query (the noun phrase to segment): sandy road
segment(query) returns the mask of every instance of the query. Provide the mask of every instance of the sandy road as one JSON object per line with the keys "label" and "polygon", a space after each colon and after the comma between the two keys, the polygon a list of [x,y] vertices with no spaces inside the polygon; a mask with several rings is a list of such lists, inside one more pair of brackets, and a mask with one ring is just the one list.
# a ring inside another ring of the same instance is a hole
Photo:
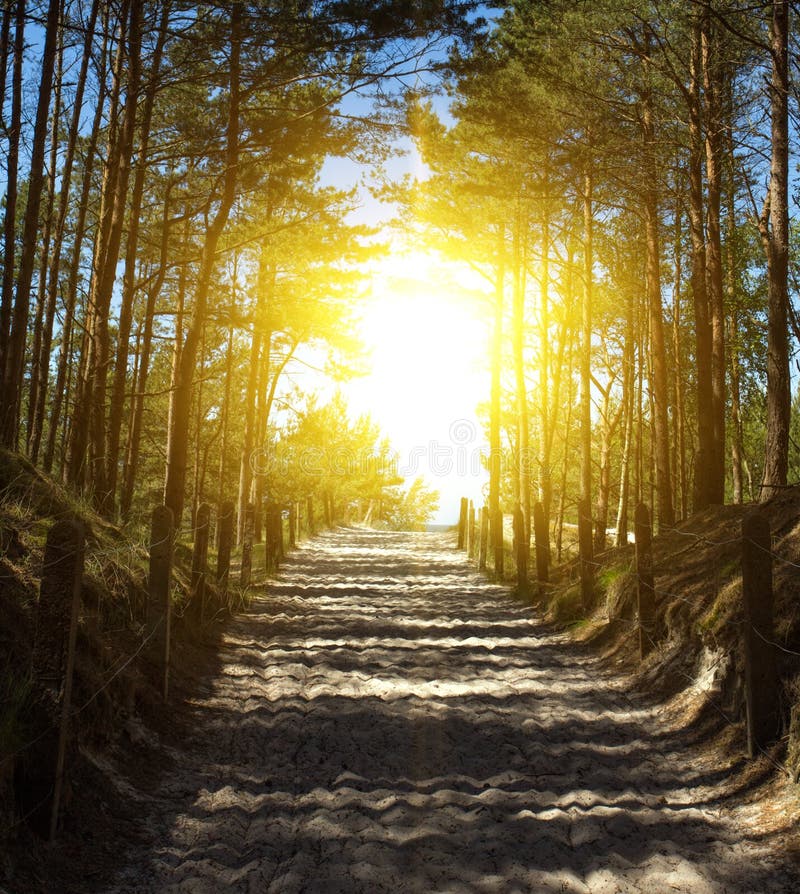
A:
{"label": "sandy road", "polygon": [[276,892],[426,892],[778,892],[798,890],[798,874],[751,825],[753,814],[726,802],[725,773],[682,746],[679,731],[671,730],[650,709],[634,707],[625,696],[625,680],[603,673],[593,658],[543,628],[524,607],[474,573],[443,535],[390,534],[348,530],[326,534],[295,553],[284,572],[226,632],[220,672],[194,707],[196,735],[172,756],[176,765],[155,791],[142,793],[143,845],[132,850],[110,890],[117,894],[140,892]]}

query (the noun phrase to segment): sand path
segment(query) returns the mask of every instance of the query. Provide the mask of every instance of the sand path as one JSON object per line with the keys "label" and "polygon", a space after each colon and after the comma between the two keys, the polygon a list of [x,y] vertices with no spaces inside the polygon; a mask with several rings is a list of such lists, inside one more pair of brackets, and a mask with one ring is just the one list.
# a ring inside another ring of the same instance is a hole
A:
{"label": "sand path", "polygon": [[594,657],[545,628],[527,608],[475,573],[444,535],[341,530],[321,536],[295,552],[283,572],[226,631],[220,672],[194,704],[195,733],[181,748],[157,789],[140,795],[145,844],[133,850],[110,890],[118,894],[149,892],[296,894],[303,892],[593,892],[785,892],[798,890],[798,873],[757,833],[754,809],[730,804],[725,791],[727,773],[683,744],[681,732],[668,727],[655,708],[639,707],[626,696],[626,680],[603,671]]}

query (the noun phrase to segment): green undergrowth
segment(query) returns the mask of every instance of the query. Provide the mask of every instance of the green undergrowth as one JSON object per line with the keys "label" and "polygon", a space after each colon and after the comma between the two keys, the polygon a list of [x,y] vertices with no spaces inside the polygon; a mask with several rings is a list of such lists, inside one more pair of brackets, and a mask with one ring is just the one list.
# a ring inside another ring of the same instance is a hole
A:
{"label": "green undergrowth", "polygon": [[[586,612],[581,601],[578,560],[573,559],[554,571],[547,611],[548,618],[599,650],[609,660],[630,670],[638,684],[665,699],[692,690],[694,702],[702,702],[703,710],[720,712],[744,729],[744,675],[743,632],[745,621],[742,591],[741,528],[743,518],[754,506],[727,506],[708,509],[653,539],[655,602],[654,649],[643,662],[639,658],[638,590],[633,547],[629,545],[600,554],[592,605]],[[780,679],[783,718],[784,766],[796,780],[800,775],[800,608],[796,571],[800,560],[800,488],[789,488],[771,501],[756,507],[767,516],[772,534],[774,601],[774,652]],[[717,670],[711,675],[705,670],[712,664]]]}
{"label": "green undergrowth", "polygon": [[[65,519],[81,521],[87,536],[74,678],[73,707],[80,711],[75,726],[75,742],[101,752],[115,743],[131,718],[156,722],[162,712],[160,658],[153,649],[153,630],[160,608],[150,604],[146,585],[149,561],[147,531],[124,529],[100,517],[91,506],[42,473],[21,456],[0,450],[0,661],[0,838],[0,850],[23,846],[28,824],[19,821],[26,813],[25,790],[35,790],[37,773],[51,764],[52,730],[57,724],[57,694],[31,678],[40,577],[47,534],[54,522]],[[204,625],[187,610],[192,548],[179,541],[173,562],[173,650],[175,675],[181,676],[180,660],[193,661],[194,650],[214,647],[220,620],[243,604],[235,585],[223,605],[217,597],[213,579],[217,556],[210,554],[208,579],[209,611]],[[69,760],[78,761],[76,749]]]}

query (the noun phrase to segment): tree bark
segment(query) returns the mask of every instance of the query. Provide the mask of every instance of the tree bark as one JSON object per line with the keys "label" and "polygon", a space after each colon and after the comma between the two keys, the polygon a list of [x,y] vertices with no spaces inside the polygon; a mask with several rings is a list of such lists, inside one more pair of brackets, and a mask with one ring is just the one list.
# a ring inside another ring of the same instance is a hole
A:
{"label": "tree bark", "polygon": [[[552,509],[552,431],[551,416],[557,411],[558,397],[558,388],[554,388],[553,406],[551,411],[550,378],[550,254],[551,248],[549,200],[547,193],[549,189],[549,180],[547,167],[545,167],[541,228],[540,307],[539,391],[540,399],[539,425],[540,429],[539,488],[538,494],[548,531]],[[549,537],[547,544],[548,560],[550,555]],[[563,337],[559,348],[563,355]],[[556,375],[560,376],[561,369],[560,364]]]}
{"label": "tree bark", "polygon": [[129,344],[133,315],[139,230],[148,158],[149,141],[153,110],[169,18],[169,5],[165,2],[163,6],[148,80],[145,93],[141,118],[137,165],[131,195],[122,292],[119,315],[117,345],[111,397],[106,432],[106,464],[105,475],[107,491],[106,506],[108,513],[113,515],[115,504],[119,466],[119,453],[128,365]]}
{"label": "tree bark", "polygon": [[18,190],[19,151],[21,136],[22,96],[25,13],[25,0],[18,0],[16,9],[12,81],[12,99],[11,120],[8,132],[8,150],[6,166],[6,189],[3,234],[3,263],[2,294],[0,298],[0,385],[3,380],[10,348],[9,342],[16,266],[16,218]]}
{"label": "tree bark", "polygon": [[180,523],[184,502],[191,394],[199,336],[205,319],[211,277],[215,266],[217,244],[226,224],[234,201],[239,161],[239,113],[241,30],[242,7],[238,2],[232,6],[230,23],[229,97],[226,130],[226,160],[222,191],[216,213],[209,226],[204,243],[196,283],[192,315],[181,355],[176,386],[171,395],[170,429],[168,434],[165,485],[165,504],[172,510],[176,528]]}
{"label": "tree bark", "polygon": [[[39,383],[33,415],[31,437],[31,454],[36,462],[44,429],[45,410],[49,379],[51,349],[67,212],[70,204],[72,175],[76,148],[80,127],[80,119],[100,0],[93,0],[86,27],[80,67],[77,80],[61,178],[59,202],[47,279],[47,298],[44,329],[38,360],[39,370]],[[48,472],[52,467],[52,449],[48,443],[45,452],[45,465]],[[61,395],[57,394],[53,396],[59,403],[59,412],[51,416],[51,428],[56,429],[60,412]],[[75,230],[79,245],[82,240],[83,224]],[[65,319],[61,333],[73,322]],[[98,105],[102,108],[102,98],[98,98]],[[79,222],[82,217],[79,209]],[[89,138],[91,143],[94,133]]]}
{"label": "tree bark", "polygon": [[[50,145],[46,186],[46,210],[44,215],[37,289],[36,314],[33,329],[33,342],[31,354],[31,369],[28,393],[28,408],[26,430],[26,445],[31,462],[37,463],[40,439],[35,429],[34,420],[41,393],[44,402],[43,382],[46,378],[49,364],[49,347],[51,341],[55,307],[50,311],[49,302],[47,276],[50,258],[50,245],[53,232],[53,217],[55,202],[56,171],[58,155],[62,91],[63,57],[63,25],[59,28],[55,84],[55,90],[51,120]],[[45,342],[47,346],[46,354],[43,350]]]}
{"label": "tree bark", "polygon": [[650,326],[651,354],[653,369],[651,389],[654,413],[653,419],[655,474],[657,492],[659,525],[674,526],[670,462],[668,408],[669,391],[663,321],[660,266],[659,214],[657,183],[656,138],[650,87],[646,85],[642,97],[641,119],[644,148],[645,182],[643,198],[644,209],[646,256],[646,281]]}
{"label": "tree bark", "polygon": [[629,497],[630,493],[630,472],[633,437],[635,381],[634,371],[635,355],[635,329],[633,293],[629,291],[626,302],[626,319],[623,358],[622,404],[624,408],[624,435],[620,471],[620,487],[616,526],[616,543],[618,547],[627,544],[628,538]]}
{"label": "tree bark", "polygon": [[682,210],[681,199],[677,198],[675,211],[674,258],[673,309],[672,329],[675,403],[674,408],[674,449],[675,459],[674,464],[676,479],[676,496],[675,503],[681,518],[685,518],[688,514],[687,473],[685,439],[685,400],[681,329],[682,314],[681,297],[682,265]]}
{"label": "tree bark", "polygon": [[20,259],[3,382],[3,391],[0,397],[0,441],[4,446],[15,449],[18,437],[24,363],[30,302],[30,294],[36,251],[40,207],[44,181],[44,160],[48,129],[48,118],[52,93],[61,6],[60,0],[49,0],[45,30],[40,81],[28,179],[28,194],[23,225],[22,243],[25,248]]}
{"label": "tree bark", "polygon": [[722,137],[721,90],[722,66],[720,56],[720,39],[713,26],[710,15],[704,11],[702,18],[702,47],[705,129],[707,215],[706,238],[706,268],[711,337],[711,385],[712,439],[708,485],[708,498],[711,503],[723,505],[725,494],[725,425],[726,405],[725,382],[725,329],[721,232]]}
{"label": "tree bark", "polygon": [[160,255],[158,263],[158,273],[148,289],[143,324],[142,343],[136,389],[132,396],[131,417],[120,501],[120,512],[123,519],[127,519],[130,515],[137,474],[144,406],[149,370],[155,315],[155,304],[164,282],[167,271],[167,259],[171,229],[169,220],[171,191],[174,180],[169,180],[167,186],[164,201]]}
{"label": "tree bark", "polygon": [[503,536],[500,500],[501,464],[501,445],[500,418],[503,315],[505,268],[505,225],[499,224],[498,231],[495,298],[491,361],[489,464],[489,492],[488,503],[490,527],[490,539],[494,554],[494,571],[496,576],[501,576],[503,572]]}
{"label": "tree bark", "polygon": [[789,0],[776,0],[771,4],[770,37],[772,68],[770,88],[771,123],[771,153],[768,201],[768,220],[762,220],[761,228],[767,251],[768,303],[767,376],[766,403],[767,416],[764,472],[760,496],[761,501],[768,500],[787,485],[791,398],[789,364],[788,311],[789,303],[788,288],[789,228],[788,199],[789,145],[789,66],[788,58]]}
{"label": "tree bark", "polygon": [[10,46],[10,39],[12,12],[12,4],[11,0],[6,0],[3,5],[2,20],[0,24],[0,120],[4,120],[5,103],[6,83],[8,64],[8,53]]}
{"label": "tree bark", "polygon": [[[118,24],[119,38],[112,70],[111,86],[108,103],[106,150],[94,242],[92,268],[82,334],[80,354],[74,390],[75,396],[70,423],[65,473],[66,481],[80,488],[84,486],[87,474],[93,467],[93,441],[90,437],[90,427],[96,424],[97,415],[93,410],[94,379],[97,366],[96,352],[98,344],[95,300],[111,229],[113,204],[112,197],[119,157],[119,137],[120,123],[119,104],[124,63],[126,31],[131,0],[123,0]],[[111,29],[111,23],[106,17],[105,30],[107,36]]]}
{"label": "tree bark", "polygon": [[[262,258],[259,274],[259,285],[251,335],[250,357],[244,407],[244,431],[240,461],[239,474],[237,527],[237,542],[241,543],[244,535],[245,509],[250,499],[253,470],[252,466],[256,427],[256,397],[261,363],[264,311],[266,296],[265,282],[267,277],[266,260]],[[271,341],[271,334],[266,332],[266,342],[268,347]]]}
{"label": "tree bark", "polygon": [[131,0],[130,5],[126,60],[127,72],[126,94],[114,173],[112,177],[111,216],[107,242],[103,248],[97,277],[93,280],[94,288],[90,294],[95,311],[94,316],[95,325],[93,333],[95,366],[92,378],[90,417],[90,428],[92,444],[92,481],[95,506],[102,515],[109,518],[113,515],[114,495],[107,473],[110,463],[119,464],[118,448],[114,456],[107,456],[106,423],[106,407],[111,350],[109,326],[110,308],[120,251],[129,184],[141,71],[141,35],[143,0]]}
{"label": "tree bark", "polygon": [[702,30],[700,16],[695,16],[692,22],[689,93],[688,100],[690,153],[689,158],[689,218],[692,249],[691,258],[691,285],[694,309],[696,370],[696,413],[698,432],[698,456],[704,457],[704,466],[694,468],[694,512],[699,511],[709,505],[711,498],[708,483],[711,479],[711,459],[714,449],[712,367],[712,337],[706,279],[706,249],[703,192],[703,154],[701,82],[702,78]]}
{"label": "tree bark", "polygon": [[593,173],[588,163],[583,175],[583,209],[584,243],[583,249],[584,275],[581,309],[580,386],[580,438],[581,442],[580,479],[580,499],[591,505],[592,475],[591,452],[592,448],[591,409],[591,381],[593,270],[594,265],[593,248]]}
{"label": "tree bark", "polygon": [[[43,460],[44,470],[49,473],[53,465],[59,423],[61,419],[62,407],[70,406],[66,396],[67,390],[72,391],[70,359],[72,355],[73,331],[76,313],[81,252],[87,229],[87,217],[92,186],[95,161],[102,119],[104,100],[103,90],[101,86],[87,145],[71,255],[64,307],[64,321],[62,329],[56,380],[53,391],[53,405]],[[104,24],[103,39],[97,75],[98,84],[105,85],[108,53],[108,30]],[[62,448],[62,477],[67,478],[67,469],[64,452]],[[70,388],[65,388],[69,372]],[[66,421],[61,434],[66,435]],[[62,437],[62,442],[66,443],[66,437]]]}
{"label": "tree bark", "polygon": [[524,235],[523,231],[523,210],[519,208],[515,222],[514,243],[513,344],[518,424],[518,466],[519,500],[524,524],[521,533],[525,555],[530,554],[531,518],[531,464],[529,430],[529,418],[525,371],[524,341],[525,329],[525,265],[523,255]]}

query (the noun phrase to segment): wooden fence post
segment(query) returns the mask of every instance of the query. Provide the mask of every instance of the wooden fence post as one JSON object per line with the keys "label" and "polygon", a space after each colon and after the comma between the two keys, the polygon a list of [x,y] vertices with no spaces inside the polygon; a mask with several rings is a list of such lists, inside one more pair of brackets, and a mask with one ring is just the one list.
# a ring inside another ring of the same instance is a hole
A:
{"label": "wooden fence post", "polygon": [[314,526],[313,497],[308,495],[307,500],[307,533],[309,537],[313,536],[315,532]]}
{"label": "wooden fence post", "polygon": [[504,541],[503,518],[502,510],[498,509],[493,519],[491,536],[494,553],[494,572],[497,579],[502,581],[504,574]]}
{"label": "wooden fence post", "polygon": [[277,504],[274,508],[275,541],[276,545],[276,569],[285,558],[286,554],[286,549],[284,535],[283,512],[283,507]]}
{"label": "wooden fence post", "polygon": [[50,818],[49,837],[54,840],[57,828],[69,729],[78,619],[80,608],[84,555],[85,533],[83,525],[77,521],[59,521],[50,528],[46,541],[37,614],[37,626],[33,654],[33,674],[44,683],[54,687],[61,694],[60,721]]}
{"label": "wooden fence post", "polygon": [[515,560],[517,569],[517,592],[525,596],[528,592],[528,551],[526,539],[526,529],[524,515],[521,507],[518,503],[514,508],[513,523]]}
{"label": "wooden fence post", "polygon": [[198,509],[196,519],[191,574],[190,604],[193,616],[203,623],[205,619],[207,557],[210,521],[210,506],[206,503],[202,503]]}
{"label": "wooden fence post", "polygon": [[219,535],[216,578],[222,599],[227,595],[230,572],[230,566],[233,538],[234,507],[232,502],[227,501],[220,504],[218,512],[217,527]]}
{"label": "wooden fence post", "polygon": [[264,511],[263,500],[257,498],[253,506],[253,543],[260,544],[264,536]]}
{"label": "wooden fence post", "polygon": [[460,508],[457,532],[457,549],[462,551],[465,547],[466,530],[468,510],[468,500],[466,497],[462,497],[460,501]]}
{"label": "wooden fence post", "polygon": [[289,544],[289,549],[295,549],[297,540],[297,502],[292,501],[289,506],[288,532]]}
{"label": "wooden fence post", "polygon": [[473,502],[469,501],[467,533],[468,547],[468,555],[470,559],[475,558],[476,554],[476,517],[475,508]]}
{"label": "wooden fence post", "polygon": [[480,510],[480,516],[479,553],[479,562],[478,564],[479,570],[485,570],[487,565],[489,516],[487,507],[483,506]]}
{"label": "wooden fence post", "polygon": [[171,633],[171,595],[170,591],[174,536],[173,513],[169,507],[162,505],[154,507],[151,518],[151,539],[149,551],[149,568],[148,583],[149,603],[155,608],[156,616],[155,623],[161,627],[155,635],[157,653],[162,656],[162,696],[165,702],[168,698]]}
{"label": "wooden fence post", "polygon": [[593,548],[591,506],[589,499],[579,501],[578,508],[578,531],[581,593],[583,609],[588,609],[592,603],[593,595]]}
{"label": "wooden fence post", "polygon": [[265,515],[265,569],[269,572],[277,571],[284,556],[282,508],[275,504],[268,504]]}
{"label": "wooden fence post", "polygon": [[274,532],[272,510],[272,504],[267,504],[264,515],[264,567],[265,573],[269,574],[273,569],[275,564],[275,551]]}
{"label": "wooden fence post", "polygon": [[708,464],[705,449],[700,449],[695,453],[692,495],[692,509],[695,513],[703,510],[708,507],[707,468]]}
{"label": "wooden fence post", "polygon": [[240,572],[240,585],[243,591],[249,586],[251,577],[252,565],[252,553],[254,529],[254,520],[255,510],[252,503],[248,503],[245,510],[245,514]]}
{"label": "wooden fence post", "polygon": [[781,726],[777,665],[774,644],[772,559],[769,521],[761,511],[753,510],[742,521],[742,581],[745,619],[744,630],[746,700],[748,753],[751,757],[779,735]]}
{"label": "wooden fence post", "polygon": [[655,597],[652,552],[652,530],[649,511],[645,503],[638,503],[635,512],[635,559],[637,579],[637,593],[640,659],[644,659],[652,651],[655,629]]}
{"label": "wooden fence post", "polygon": [[537,501],[534,505],[533,513],[534,529],[534,539],[536,560],[537,578],[541,596],[543,588],[541,584],[546,584],[549,580],[549,533],[542,503]]}

